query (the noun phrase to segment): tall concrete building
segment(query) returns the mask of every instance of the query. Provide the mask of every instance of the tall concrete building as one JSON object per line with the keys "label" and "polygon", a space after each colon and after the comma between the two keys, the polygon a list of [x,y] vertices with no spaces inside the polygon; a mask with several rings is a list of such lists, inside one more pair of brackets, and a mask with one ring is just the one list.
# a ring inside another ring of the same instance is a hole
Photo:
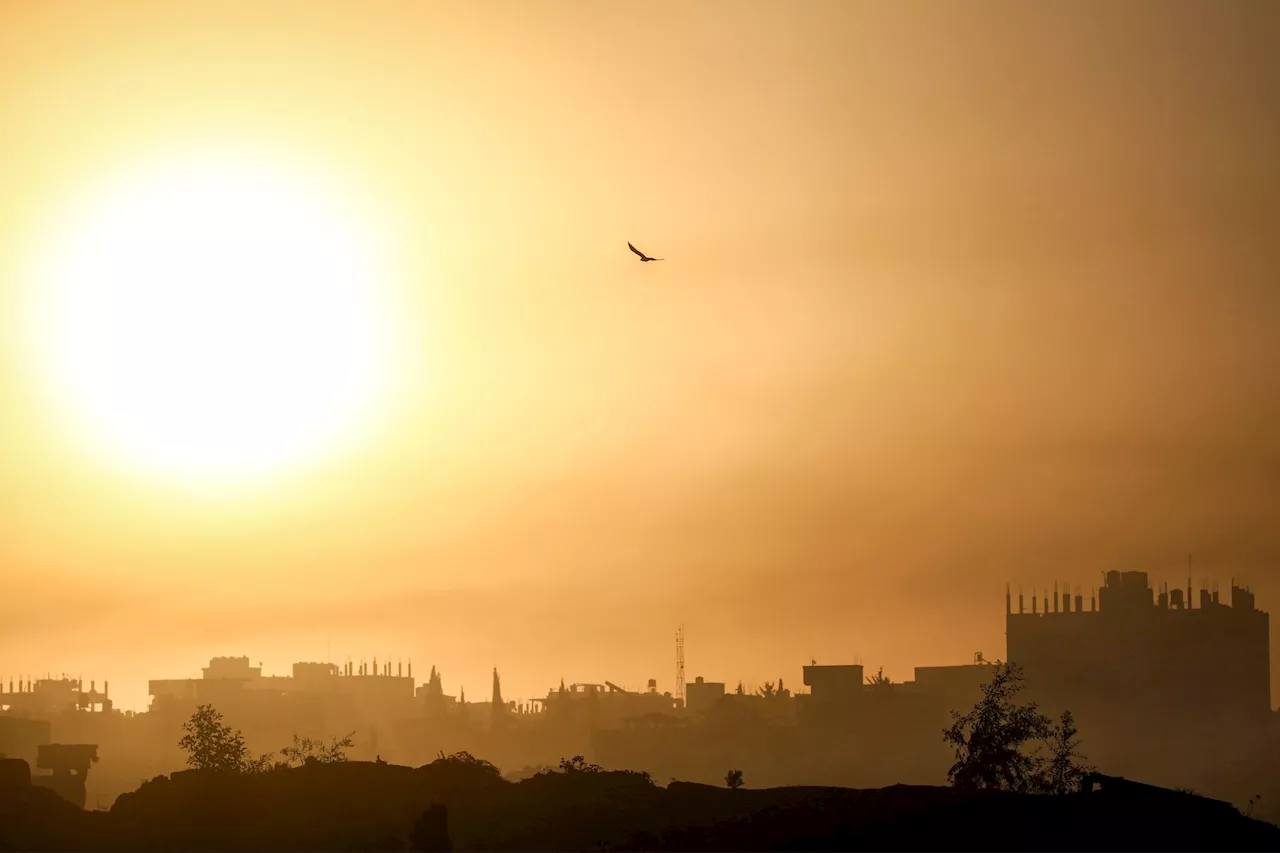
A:
{"label": "tall concrete building", "polygon": [[1271,710],[1268,613],[1256,609],[1253,593],[1232,583],[1230,603],[1220,602],[1217,589],[1201,588],[1194,607],[1191,587],[1153,590],[1145,572],[1111,572],[1085,608],[1084,595],[1054,588],[1051,601],[1047,590],[1042,604],[1034,594],[1028,611],[1023,595],[1006,594],[1007,659],[1023,667],[1027,698],[1037,701],[1050,713],[1070,708],[1084,726],[1124,721],[1136,724],[1221,727],[1265,719]]}

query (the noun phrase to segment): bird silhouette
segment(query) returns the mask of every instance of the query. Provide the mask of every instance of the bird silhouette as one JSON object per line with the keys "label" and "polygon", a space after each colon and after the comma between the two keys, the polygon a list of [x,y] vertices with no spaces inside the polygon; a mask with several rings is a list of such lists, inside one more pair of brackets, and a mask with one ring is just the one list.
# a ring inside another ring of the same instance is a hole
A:
{"label": "bird silhouette", "polygon": [[627,244],[632,252],[639,256],[642,262],[656,261],[660,261],[664,259],[650,257],[646,255],[629,242]]}

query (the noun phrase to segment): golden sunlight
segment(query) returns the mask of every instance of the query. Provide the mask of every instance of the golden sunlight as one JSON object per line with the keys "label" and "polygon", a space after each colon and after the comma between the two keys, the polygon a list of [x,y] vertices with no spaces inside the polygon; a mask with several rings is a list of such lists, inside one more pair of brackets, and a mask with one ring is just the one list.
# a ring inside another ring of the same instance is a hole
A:
{"label": "golden sunlight", "polygon": [[320,182],[262,162],[229,156],[190,156],[112,179],[66,217],[35,261],[33,339],[38,370],[71,426],[113,462],[159,476],[202,484],[259,477],[314,460],[347,444],[372,420],[390,374],[388,267],[381,242],[350,204],[323,190]]}

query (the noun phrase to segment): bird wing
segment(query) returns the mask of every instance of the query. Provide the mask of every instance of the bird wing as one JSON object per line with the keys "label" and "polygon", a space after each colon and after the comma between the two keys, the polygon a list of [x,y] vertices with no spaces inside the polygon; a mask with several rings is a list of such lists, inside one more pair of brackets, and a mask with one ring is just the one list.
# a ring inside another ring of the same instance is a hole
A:
{"label": "bird wing", "polygon": [[629,242],[627,244],[630,250],[642,258],[646,257],[641,251],[637,249]]}

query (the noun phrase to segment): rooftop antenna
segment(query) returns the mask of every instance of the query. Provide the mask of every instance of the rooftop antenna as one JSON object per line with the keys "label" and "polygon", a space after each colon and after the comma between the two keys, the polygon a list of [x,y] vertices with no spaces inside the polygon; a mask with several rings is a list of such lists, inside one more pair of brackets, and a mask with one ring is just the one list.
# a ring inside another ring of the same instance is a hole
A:
{"label": "rooftop antenna", "polygon": [[676,697],[683,701],[685,698],[685,668],[684,645],[684,629],[682,623],[678,628],[676,638]]}

